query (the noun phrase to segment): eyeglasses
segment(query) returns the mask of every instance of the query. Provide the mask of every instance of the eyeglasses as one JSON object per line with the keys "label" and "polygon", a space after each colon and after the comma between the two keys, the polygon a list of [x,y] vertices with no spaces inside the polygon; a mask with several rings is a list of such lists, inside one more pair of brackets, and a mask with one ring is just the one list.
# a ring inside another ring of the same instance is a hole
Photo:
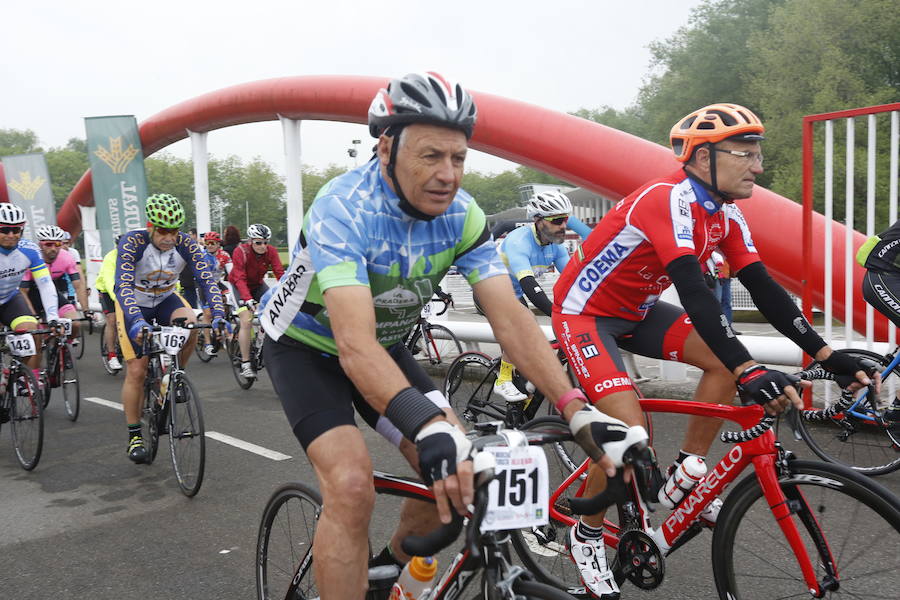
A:
{"label": "eyeglasses", "polygon": [[204,243],[208,246],[214,245],[218,245],[220,243],[217,241],[209,241]]}
{"label": "eyeglasses", "polygon": [[262,240],[256,240],[251,243],[254,245],[268,245],[268,241]]}
{"label": "eyeglasses", "polygon": [[162,235],[171,235],[179,233],[179,228],[167,228],[156,226],[155,231]]}
{"label": "eyeglasses", "polygon": [[744,161],[752,164],[758,161],[761,166],[763,163],[764,157],[761,152],[749,151],[742,151],[729,149],[715,148],[716,152],[726,153],[744,159]]}
{"label": "eyeglasses", "polygon": [[61,247],[63,244],[63,242],[57,241],[41,241],[39,245],[50,248],[51,247]]}
{"label": "eyeglasses", "polygon": [[560,225],[564,224],[568,221],[569,217],[568,215],[563,215],[565,216],[561,216],[550,218],[544,218],[544,220],[554,225]]}
{"label": "eyeglasses", "polygon": [[0,233],[7,234],[19,234],[23,231],[23,227],[11,226],[4,226],[0,228]]}

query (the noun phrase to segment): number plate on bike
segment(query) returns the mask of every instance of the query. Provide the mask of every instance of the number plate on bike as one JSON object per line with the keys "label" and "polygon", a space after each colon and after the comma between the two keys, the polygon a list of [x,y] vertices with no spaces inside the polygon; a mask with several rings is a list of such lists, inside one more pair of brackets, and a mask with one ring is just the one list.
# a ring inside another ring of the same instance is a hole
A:
{"label": "number plate on bike", "polygon": [[541,448],[532,446],[523,447],[490,447],[486,448],[495,456],[497,478],[489,485],[489,500],[487,512],[482,525],[482,531],[497,530],[506,530],[547,524],[549,495],[548,470],[545,453]]}
{"label": "number plate on bike", "polygon": [[33,336],[29,333],[25,333],[23,334],[7,336],[7,344],[12,355],[23,357],[32,356],[36,354],[36,348]]}
{"label": "number plate on bike", "polygon": [[189,334],[189,330],[183,328],[171,326],[163,326],[160,330],[160,343],[165,352],[170,355],[177,355],[186,342]]}
{"label": "number plate on bike", "polygon": [[72,320],[65,318],[58,318],[58,322],[63,328],[66,336],[70,336],[72,332]]}

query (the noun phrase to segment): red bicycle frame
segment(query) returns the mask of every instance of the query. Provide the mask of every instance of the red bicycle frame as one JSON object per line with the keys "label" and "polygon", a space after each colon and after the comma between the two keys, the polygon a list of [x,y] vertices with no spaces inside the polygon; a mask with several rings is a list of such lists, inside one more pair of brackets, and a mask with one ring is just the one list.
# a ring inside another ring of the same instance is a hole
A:
{"label": "red bicycle frame", "polygon": [[[659,533],[670,548],[690,526],[704,508],[714,499],[751,464],[777,523],[794,553],[809,590],[816,594],[822,593],[812,562],[793,519],[788,518],[791,514],[786,497],[777,480],[775,435],[771,430],[755,439],[735,444],[712,470],[708,471],[687,497],[683,499],[661,523]],[[736,422],[743,430],[758,425],[763,413],[761,406],[738,407],[692,401],[644,398],[639,400],[643,411],[715,417]],[[549,505],[550,519],[572,526],[576,520],[556,509],[558,499],[590,466],[587,460],[551,494]],[[614,523],[605,522],[604,542],[611,547],[617,547],[619,529]],[[576,495],[583,495],[585,484],[582,480]],[[645,529],[650,527],[645,516],[644,521]]]}

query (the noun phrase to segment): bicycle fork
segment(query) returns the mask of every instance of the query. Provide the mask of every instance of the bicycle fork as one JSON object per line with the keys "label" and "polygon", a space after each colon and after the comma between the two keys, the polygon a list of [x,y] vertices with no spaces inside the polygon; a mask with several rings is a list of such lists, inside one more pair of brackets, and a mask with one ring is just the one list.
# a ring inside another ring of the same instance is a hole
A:
{"label": "bicycle fork", "polygon": [[[779,466],[776,462],[776,455],[755,455],[752,460],[755,467],[756,475],[776,522],[787,540],[796,558],[808,590],[813,598],[822,598],[826,591],[835,591],[839,586],[835,565],[830,549],[813,514],[802,495],[794,498],[788,498],[779,484]],[[792,516],[795,512],[803,522],[816,546],[827,574],[823,582],[818,581],[809,553],[801,538],[796,523]]]}

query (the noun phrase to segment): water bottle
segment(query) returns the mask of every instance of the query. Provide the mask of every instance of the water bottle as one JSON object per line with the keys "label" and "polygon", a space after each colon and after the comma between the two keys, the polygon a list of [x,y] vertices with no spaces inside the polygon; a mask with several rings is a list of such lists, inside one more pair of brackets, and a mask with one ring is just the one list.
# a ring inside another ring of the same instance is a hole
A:
{"label": "water bottle", "polygon": [[707,472],[705,461],[700,457],[692,455],[685,458],[668,479],[657,495],[659,503],[670,509],[675,507],[694,487]]}
{"label": "water bottle", "polygon": [[8,367],[4,366],[2,368],[2,376],[0,376],[0,395],[2,395],[6,390],[8,384],[9,386],[10,370]]}
{"label": "water bottle", "polygon": [[388,600],[392,586],[397,580],[401,571],[400,567],[396,565],[382,565],[368,568],[368,581],[369,587],[366,596],[366,600]]}
{"label": "water bottle", "polygon": [[424,597],[430,591],[437,572],[437,559],[433,557],[413,557],[403,569],[399,577],[392,588],[389,600],[417,600]]}

